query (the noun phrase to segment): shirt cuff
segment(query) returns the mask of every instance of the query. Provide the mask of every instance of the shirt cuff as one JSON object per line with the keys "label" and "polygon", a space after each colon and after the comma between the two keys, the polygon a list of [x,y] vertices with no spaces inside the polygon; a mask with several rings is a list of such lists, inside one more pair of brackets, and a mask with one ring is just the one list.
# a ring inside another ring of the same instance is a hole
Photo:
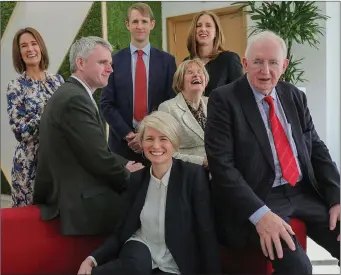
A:
{"label": "shirt cuff", "polygon": [[249,217],[249,221],[253,223],[255,226],[258,222],[266,213],[270,211],[270,209],[265,205],[260,208],[254,213]]}
{"label": "shirt cuff", "polygon": [[97,262],[94,257],[90,256],[87,257],[87,258],[92,260],[92,262],[93,262],[95,267],[97,267]]}

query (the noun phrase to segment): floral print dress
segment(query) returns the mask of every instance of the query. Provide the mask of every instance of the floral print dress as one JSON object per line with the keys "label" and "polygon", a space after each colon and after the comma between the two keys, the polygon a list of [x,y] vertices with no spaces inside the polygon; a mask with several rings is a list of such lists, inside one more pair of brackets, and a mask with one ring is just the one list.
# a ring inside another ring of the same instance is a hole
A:
{"label": "floral print dress", "polygon": [[8,105],[7,110],[9,117],[9,121],[11,129],[14,133],[15,137],[18,142],[15,148],[12,171],[11,170],[12,206],[15,207],[24,206],[32,204],[33,196],[33,190],[37,161],[37,153],[39,145],[39,129],[40,119],[47,101],[57,89],[64,81],[60,75],[53,75],[45,72],[45,81],[31,79],[25,72],[16,79],[9,82],[7,93],[7,99]]}

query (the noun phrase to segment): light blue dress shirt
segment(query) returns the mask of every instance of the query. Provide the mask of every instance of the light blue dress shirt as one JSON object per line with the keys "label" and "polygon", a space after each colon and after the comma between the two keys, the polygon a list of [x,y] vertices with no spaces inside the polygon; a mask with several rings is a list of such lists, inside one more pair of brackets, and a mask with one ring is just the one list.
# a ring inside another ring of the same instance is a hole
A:
{"label": "light blue dress shirt", "polygon": [[[133,93],[133,109],[134,111],[135,93],[135,82],[136,64],[138,56],[137,50],[140,50],[130,43],[131,60],[132,64],[131,63],[132,73]],[[145,47],[141,49],[143,51],[143,55],[142,57],[146,68],[147,84],[147,110],[148,108],[148,96],[149,76],[149,69],[150,55],[150,51],[151,47],[149,42]],[[138,125],[138,122],[133,118],[133,126],[135,129]]]}
{"label": "light blue dress shirt", "polygon": [[[282,177],[282,172],[277,154],[273,137],[271,129],[271,125],[269,117],[269,105],[264,99],[265,95],[255,89],[249,82],[250,86],[252,90],[256,101],[267,132],[274,161],[275,173],[275,179],[273,185],[275,187],[289,183]],[[297,151],[295,143],[292,134],[291,126],[286,119],[284,111],[278,96],[275,88],[274,87],[269,95],[273,97],[274,101],[276,115],[277,115],[283,127],[292,149],[298,167],[299,175],[298,181],[302,180],[302,175],[297,155]],[[266,205],[264,205],[248,218],[255,225],[270,209]]]}

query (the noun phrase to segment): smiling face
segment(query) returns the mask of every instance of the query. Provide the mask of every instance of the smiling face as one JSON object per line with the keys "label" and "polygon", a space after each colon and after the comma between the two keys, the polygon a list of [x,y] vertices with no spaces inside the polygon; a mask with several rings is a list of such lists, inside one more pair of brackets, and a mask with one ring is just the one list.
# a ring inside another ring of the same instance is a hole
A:
{"label": "smiling face", "polygon": [[170,165],[172,161],[172,157],[175,150],[171,142],[167,136],[151,127],[146,126],[143,136],[142,141],[142,145],[145,156],[148,160],[150,160],[153,166],[158,165]]}
{"label": "smiling face", "polygon": [[286,69],[289,61],[285,57],[285,55],[279,41],[269,38],[265,38],[258,41],[254,42],[250,49],[247,57],[243,59],[243,64],[247,73],[249,81],[253,87],[265,95],[269,94],[272,90],[277,84],[279,79]]}
{"label": "smiling face", "polygon": [[27,32],[22,34],[19,39],[19,45],[21,57],[27,67],[32,67],[39,66],[42,57],[41,55],[41,51],[40,47],[38,43],[32,34]]}
{"label": "smiling face", "polygon": [[155,20],[151,20],[150,17],[142,15],[141,12],[135,9],[132,9],[129,16],[129,21],[126,21],[126,26],[127,28],[131,34],[131,40],[133,44],[135,43],[139,44],[148,42],[149,40],[150,31],[154,28],[155,24]]}
{"label": "smiling face", "polygon": [[213,45],[214,39],[216,36],[216,29],[215,24],[211,16],[207,14],[203,14],[205,15],[200,16],[197,22],[196,27],[196,40],[199,45]]}
{"label": "smiling face", "polygon": [[197,64],[193,63],[189,63],[186,70],[185,69],[183,91],[185,93],[196,93],[201,95],[204,91],[206,86],[206,79],[203,71]]}

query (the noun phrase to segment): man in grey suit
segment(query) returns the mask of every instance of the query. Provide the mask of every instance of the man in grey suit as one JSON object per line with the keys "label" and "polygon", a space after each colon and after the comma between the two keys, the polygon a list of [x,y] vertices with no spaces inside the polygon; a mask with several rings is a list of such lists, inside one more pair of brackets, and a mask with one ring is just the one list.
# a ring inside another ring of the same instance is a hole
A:
{"label": "man in grey suit", "polygon": [[82,235],[105,234],[113,230],[122,215],[125,208],[125,203],[121,193],[125,189],[129,176],[129,171],[135,171],[143,167],[140,163],[131,162],[111,152],[108,148],[105,131],[103,127],[97,106],[92,95],[94,91],[107,85],[109,76],[112,72],[111,61],[112,46],[100,37],[85,37],[75,42],[72,46],[70,52],[70,67],[72,74],[49,100],[42,116],[40,124],[40,144],[36,177],[34,189],[34,203],[39,205],[43,221],[61,217],[61,233],[65,235]]}

